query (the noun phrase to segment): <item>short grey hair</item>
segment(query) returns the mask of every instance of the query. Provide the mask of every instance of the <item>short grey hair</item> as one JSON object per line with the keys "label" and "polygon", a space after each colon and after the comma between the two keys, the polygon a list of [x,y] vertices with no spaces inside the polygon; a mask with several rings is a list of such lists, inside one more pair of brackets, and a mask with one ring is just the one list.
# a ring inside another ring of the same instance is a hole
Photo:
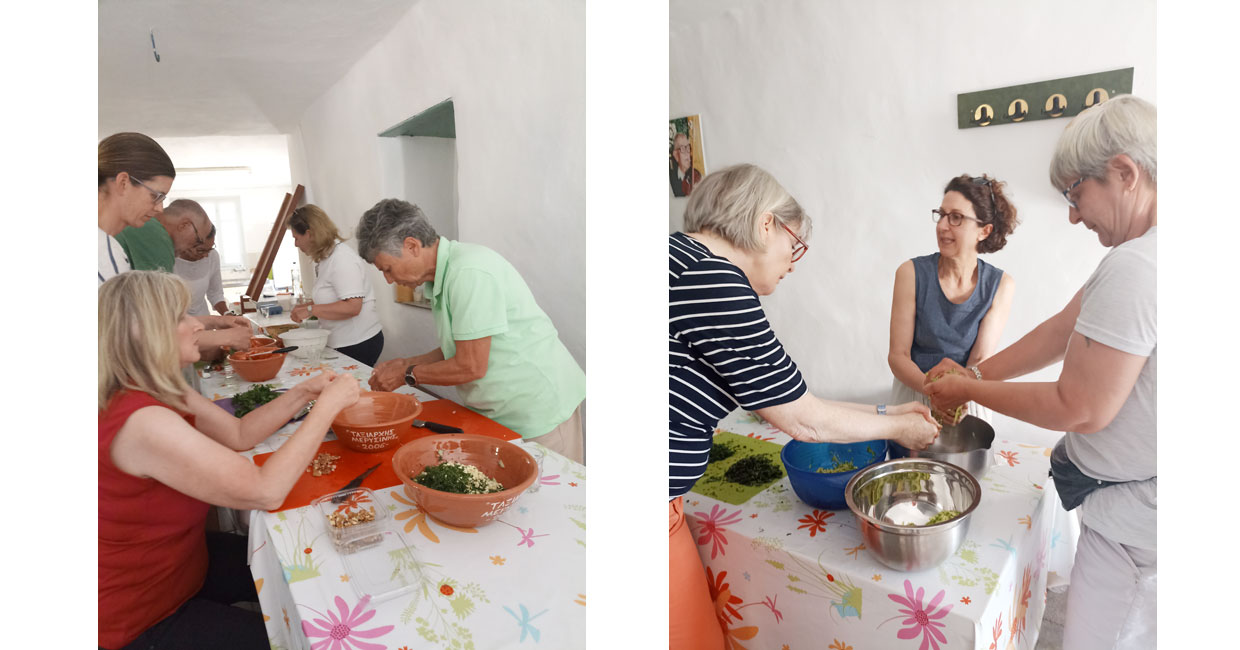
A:
{"label": "short grey hair", "polygon": [[769,211],[779,221],[795,230],[801,229],[800,239],[808,240],[812,222],[800,205],[774,177],[757,166],[749,164],[738,164],[708,174],[693,188],[684,215],[684,228],[686,232],[708,231],[716,234],[742,250],[760,251],[764,248],[758,235],[761,216]]}
{"label": "short grey hair", "polygon": [[173,201],[163,208],[163,213],[174,221],[180,221],[184,219],[198,217],[198,223],[210,223],[210,219],[204,208],[196,201],[188,199],[178,199]]}
{"label": "short grey hair", "polygon": [[417,240],[424,246],[430,246],[438,240],[438,235],[419,206],[400,199],[385,199],[380,201],[364,213],[356,230],[356,236],[359,254],[367,263],[373,263],[378,253],[385,253],[394,257],[401,257],[404,240],[409,236]]}
{"label": "short grey hair", "polygon": [[1152,103],[1132,95],[1119,95],[1083,111],[1068,124],[1057,143],[1049,170],[1049,178],[1052,185],[1061,190],[1079,178],[1104,178],[1107,162],[1116,155],[1125,154],[1147,173],[1153,183],[1157,184],[1157,119],[1156,108]]}

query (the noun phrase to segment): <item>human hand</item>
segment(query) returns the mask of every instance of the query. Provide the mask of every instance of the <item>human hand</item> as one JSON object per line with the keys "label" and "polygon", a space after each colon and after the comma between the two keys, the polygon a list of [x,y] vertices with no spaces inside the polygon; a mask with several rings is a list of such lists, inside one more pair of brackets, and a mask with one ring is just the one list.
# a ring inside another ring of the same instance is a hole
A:
{"label": "human hand", "polygon": [[933,422],[931,408],[919,401],[911,401],[902,404],[889,406],[887,408],[887,415],[902,415],[912,413],[924,414],[928,420]]}
{"label": "human hand", "polygon": [[352,374],[343,373],[337,375],[321,390],[316,401],[316,408],[323,408],[334,414],[356,402],[360,395],[360,386],[356,378]]}
{"label": "human hand", "polygon": [[250,345],[251,331],[248,326],[233,326],[217,330],[223,335],[222,346],[234,349],[243,350],[249,349]]}
{"label": "human hand", "polygon": [[938,437],[940,428],[930,415],[929,409],[919,403],[926,412],[912,412],[893,417],[899,418],[900,428],[894,440],[901,445],[910,450],[921,450],[934,443]]}
{"label": "human hand", "polygon": [[295,323],[300,323],[309,317],[309,308],[305,305],[298,305],[292,309],[290,313],[290,317]]}
{"label": "human hand", "polygon": [[949,371],[936,379],[928,381],[924,386],[926,393],[930,397],[933,411],[946,422],[956,423],[960,414],[958,407],[970,401],[969,392],[971,385],[976,379],[956,371]]}
{"label": "human hand", "polygon": [[926,373],[926,378],[922,385],[925,386],[932,382],[936,381],[945,374],[953,372],[969,377],[973,377],[973,374],[965,368],[950,358],[944,358]]}
{"label": "human hand", "polygon": [[235,315],[223,315],[216,318],[222,327],[239,327],[244,328],[248,331],[253,331],[253,322],[243,316]]}
{"label": "human hand", "polygon": [[330,383],[337,375],[332,369],[324,369],[323,371],[299,383],[296,387],[305,392],[307,399],[316,399],[319,395]]}
{"label": "human hand", "polygon": [[374,369],[369,384],[372,390],[392,392],[405,384],[405,372],[408,366],[407,360],[398,358],[380,363]]}

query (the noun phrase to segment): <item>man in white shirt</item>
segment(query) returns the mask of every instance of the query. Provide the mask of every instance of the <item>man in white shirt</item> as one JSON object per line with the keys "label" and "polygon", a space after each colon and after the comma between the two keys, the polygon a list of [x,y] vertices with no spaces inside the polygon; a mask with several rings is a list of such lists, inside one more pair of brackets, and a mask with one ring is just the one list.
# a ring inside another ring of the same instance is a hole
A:
{"label": "man in white shirt", "polygon": [[220,315],[226,315],[228,310],[222,287],[220,256],[215,247],[216,226],[208,220],[209,230],[201,244],[179,253],[174,264],[174,273],[185,280],[190,289],[190,305],[188,313],[194,316],[209,315],[212,308]]}

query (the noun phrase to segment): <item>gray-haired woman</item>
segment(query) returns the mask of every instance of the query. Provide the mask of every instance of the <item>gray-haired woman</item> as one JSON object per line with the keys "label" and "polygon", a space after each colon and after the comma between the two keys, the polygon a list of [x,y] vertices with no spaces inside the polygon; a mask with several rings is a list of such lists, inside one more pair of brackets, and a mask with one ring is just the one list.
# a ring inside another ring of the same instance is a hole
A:
{"label": "gray-haired woman", "polygon": [[437,234],[419,207],[402,200],[386,198],[364,214],[357,228],[358,254],[381,271],[388,282],[413,288],[425,283],[440,347],[415,357],[391,359],[376,366],[369,385],[376,390],[394,390],[400,386],[425,384],[456,387],[465,406],[577,462],[584,462],[584,430],[580,409],[585,396],[585,374],[559,338],[558,333],[515,268],[495,251],[480,245],[450,240]]}
{"label": "gray-haired woman", "polygon": [[741,164],[710,173],[694,189],[685,210],[685,232],[669,236],[669,440],[670,646],[676,648],[720,648],[723,641],[707,588],[705,574],[683,515],[683,496],[704,473],[716,424],[738,406],[755,412],[796,439],[813,442],[893,439],[910,448],[922,449],[935,440],[938,430],[928,407],[915,401],[891,407],[828,401],[810,394],[795,363],[788,357],[766,319],[758,296],[770,295],[806,252],[811,222],[795,199],[769,174],[756,166]]}
{"label": "gray-haired woman", "polygon": [[[1067,432],[1052,451],[1051,465],[1057,491],[1067,511],[1080,507],[1081,534],[1071,577],[1063,646],[1066,650],[1102,648],[1154,648],[1156,638],[1157,532],[1157,317],[1156,264],[1157,232],[1157,117],[1153,104],[1126,94],[1086,110],[1072,120],[1059,138],[1050,167],[1050,182],[1067,199],[1069,222],[1085,224],[1110,251],[1066,307],[1009,347],[978,365],[980,379],[972,373],[946,376],[925,386],[936,408],[948,409],[971,399],[1003,414],[1049,429]],[[1062,371],[1056,382],[1004,382],[1061,361]],[[930,371],[931,379],[959,365],[946,359]]]}

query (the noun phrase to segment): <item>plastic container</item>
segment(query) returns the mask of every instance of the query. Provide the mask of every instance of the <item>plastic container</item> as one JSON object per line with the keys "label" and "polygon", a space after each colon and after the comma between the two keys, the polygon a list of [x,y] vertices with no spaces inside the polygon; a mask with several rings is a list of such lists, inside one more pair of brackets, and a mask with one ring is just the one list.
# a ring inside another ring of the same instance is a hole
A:
{"label": "plastic container", "polygon": [[[389,529],[390,515],[387,508],[378,504],[375,493],[366,488],[355,488],[326,495],[315,500],[311,503],[322,515],[325,528],[337,552],[344,556],[384,543],[383,533]],[[348,525],[338,525],[332,522],[361,511],[369,512],[374,515],[374,520]],[[333,498],[344,497],[340,503],[333,503]]]}
{"label": "plastic container", "polygon": [[[793,489],[799,499],[808,505],[818,509],[837,510],[846,508],[845,489],[850,479],[863,468],[885,460],[888,449],[886,440],[865,441],[853,443],[811,443],[794,440],[786,444],[781,451],[781,458]],[[850,461],[856,469],[841,472],[819,473],[818,468],[830,468]]]}

